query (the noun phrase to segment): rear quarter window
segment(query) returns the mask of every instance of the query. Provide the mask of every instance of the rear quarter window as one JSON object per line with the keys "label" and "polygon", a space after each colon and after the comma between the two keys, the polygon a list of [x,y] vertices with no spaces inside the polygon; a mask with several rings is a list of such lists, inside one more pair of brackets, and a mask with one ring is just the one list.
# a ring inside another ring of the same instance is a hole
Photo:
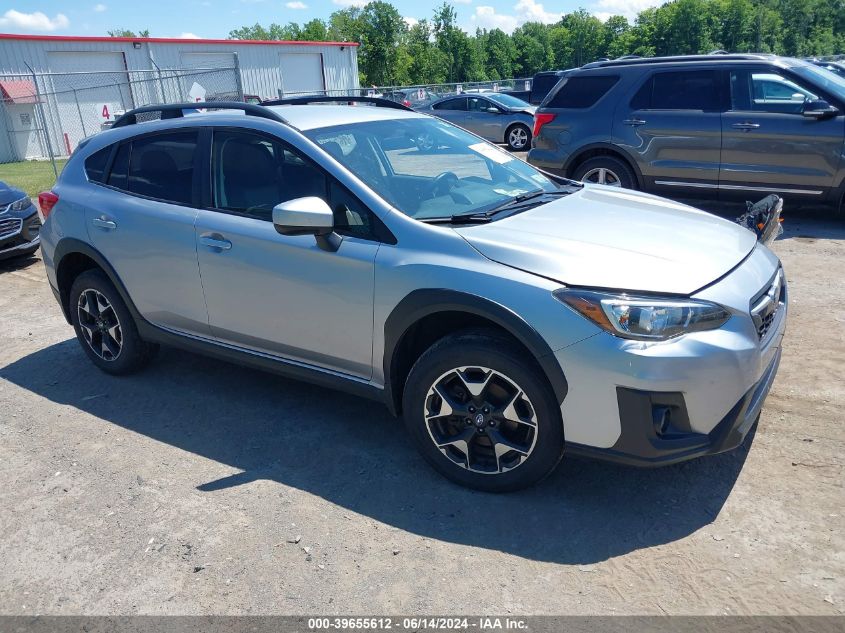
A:
{"label": "rear quarter window", "polygon": [[85,160],[85,170],[88,180],[94,182],[105,182],[105,172],[113,146],[111,145],[94,153]]}
{"label": "rear quarter window", "polygon": [[619,81],[619,75],[586,75],[569,77],[551,98],[544,107],[567,109],[582,109],[592,107]]}

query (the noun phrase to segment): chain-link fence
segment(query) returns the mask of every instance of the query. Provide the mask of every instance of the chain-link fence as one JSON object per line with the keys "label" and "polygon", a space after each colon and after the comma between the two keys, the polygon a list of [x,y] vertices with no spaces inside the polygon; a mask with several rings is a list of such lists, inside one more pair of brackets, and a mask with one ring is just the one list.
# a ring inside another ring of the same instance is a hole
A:
{"label": "chain-link fence", "polygon": [[[118,117],[130,109],[151,104],[204,101],[245,100],[239,70],[237,66],[221,68],[193,68],[98,72],[40,73],[0,75],[0,164],[30,160],[51,160],[56,175],[61,168],[56,161],[69,156],[81,140],[111,126]],[[474,82],[404,86],[388,86],[324,91],[323,94],[343,96],[379,96],[416,107],[446,95],[462,93],[524,91],[530,90],[530,80],[511,79],[502,81]],[[296,96],[300,93],[285,93],[285,96]]]}
{"label": "chain-link fence", "polygon": [[110,126],[123,113],[133,108],[151,104],[201,101],[244,100],[238,68],[222,68],[160,69],[153,70],[110,72],[38,73],[0,76],[0,163],[28,160],[53,160],[69,156],[82,139]]}

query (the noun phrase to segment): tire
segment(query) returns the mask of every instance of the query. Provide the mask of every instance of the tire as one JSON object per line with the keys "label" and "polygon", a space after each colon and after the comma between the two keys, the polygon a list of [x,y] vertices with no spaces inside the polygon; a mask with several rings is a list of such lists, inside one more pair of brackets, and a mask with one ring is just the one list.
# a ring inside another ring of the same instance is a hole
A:
{"label": "tire", "polygon": [[638,189],[636,177],[627,163],[621,159],[611,156],[597,156],[587,160],[579,165],[574,171],[573,176],[574,180],[619,187],[630,189]]}
{"label": "tire", "polygon": [[532,135],[530,129],[525,125],[521,124],[517,124],[512,126],[506,131],[505,140],[509,150],[514,152],[525,151],[530,148]]}
{"label": "tire", "polygon": [[441,339],[420,356],[410,371],[403,393],[404,423],[415,445],[426,460],[443,476],[463,486],[489,492],[512,491],[535,484],[553,471],[563,455],[564,437],[559,406],[541,369],[526,359],[526,354],[510,340],[496,333],[482,330],[467,330]]}
{"label": "tire", "polygon": [[158,346],[144,341],[140,338],[137,327],[123,299],[106,275],[100,270],[87,270],[78,276],[72,285],[69,298],[69,312],[78,341],[91,361],[104,372],[115,375],[124,375],[136,372],[148,364],[158,350]]}

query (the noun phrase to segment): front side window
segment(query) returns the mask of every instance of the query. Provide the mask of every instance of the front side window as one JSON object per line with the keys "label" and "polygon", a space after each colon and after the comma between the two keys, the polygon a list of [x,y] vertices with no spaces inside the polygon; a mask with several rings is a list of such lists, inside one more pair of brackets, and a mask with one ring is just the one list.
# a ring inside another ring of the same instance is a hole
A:
{"label": "front side window", "polygon": [[[131,144],[131,154],[125,190],[139,195],[182,205],[190,205],[192,201],[194,163],[198,136],[196,131],[180,131],[135,139]],[[121,156],[119,151],[115,161],[116,167]],[[112,175],[116,172],[113,166]]]}
{"label": "front side window", "polygon": [[802,85],[778,72],[763,72],[744,70],[731,71],[730,79],[731,95],[731,110],[739,111],[765,112],[801,115],[805,102],[818,99],[817,95]]}
{"label": "front side window", "polygon": [[472,97],[468,99],[469,111],[483,113],[500,112],[499,108],[486,99],[480,98]]}
{"label": "front side window", "polygon": [[279,141],[261,135],[237,131],[215,131],[213,136],[212,157],[213,207],[227,210],[264,220],[272,221],[272,209],[279,203],[302,197],[314,196],[326,199],[326,179],[321,169]]}
{"label": "front side window", "polygon": [[422,220],[486,212],[526,194],[558,192],[558,188],[548,177],[505,151],[483,141],[459,128],[432,117],[415,117],[378,121],[360,122],[305,131],[307,135],[391,205],[407,215]]}
{"label": "front side window", "polygon": [[633,109],[652,110],[715,111],[720,109],[719,93],[716,72],[709,70],[701,71],[671,72],[656,73],[648,79],[636,94],[631,104]]}

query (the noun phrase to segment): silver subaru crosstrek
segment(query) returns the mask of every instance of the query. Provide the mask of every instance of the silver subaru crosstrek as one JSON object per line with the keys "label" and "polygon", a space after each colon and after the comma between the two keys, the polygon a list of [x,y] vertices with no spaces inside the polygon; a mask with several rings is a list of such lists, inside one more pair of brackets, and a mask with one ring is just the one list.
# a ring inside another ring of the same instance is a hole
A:
{"label": "silver subaru crosstrek", "polygon": [[51,288],[87,356],[105,373],[126,374],[144,367],[160,344],[174,345],[378,399],[403,418],[415,445],[436,470],[459,484],[499,492],[531,484],[551,472],[564,454],[582,454],[638,465],[668,464],[737,447],[755,423],[777,371],[786,319],[786,283],[779,259],[746,229],[693,208],[643,193],[574,182],[546,174],[458,127],[385,101],[368,106],[208,104],[218,111],[196,112],[197,105],[147,107],[127,113],[114,127],[87,140],[71,157],[54,189],[41,195],[43,256]]}

